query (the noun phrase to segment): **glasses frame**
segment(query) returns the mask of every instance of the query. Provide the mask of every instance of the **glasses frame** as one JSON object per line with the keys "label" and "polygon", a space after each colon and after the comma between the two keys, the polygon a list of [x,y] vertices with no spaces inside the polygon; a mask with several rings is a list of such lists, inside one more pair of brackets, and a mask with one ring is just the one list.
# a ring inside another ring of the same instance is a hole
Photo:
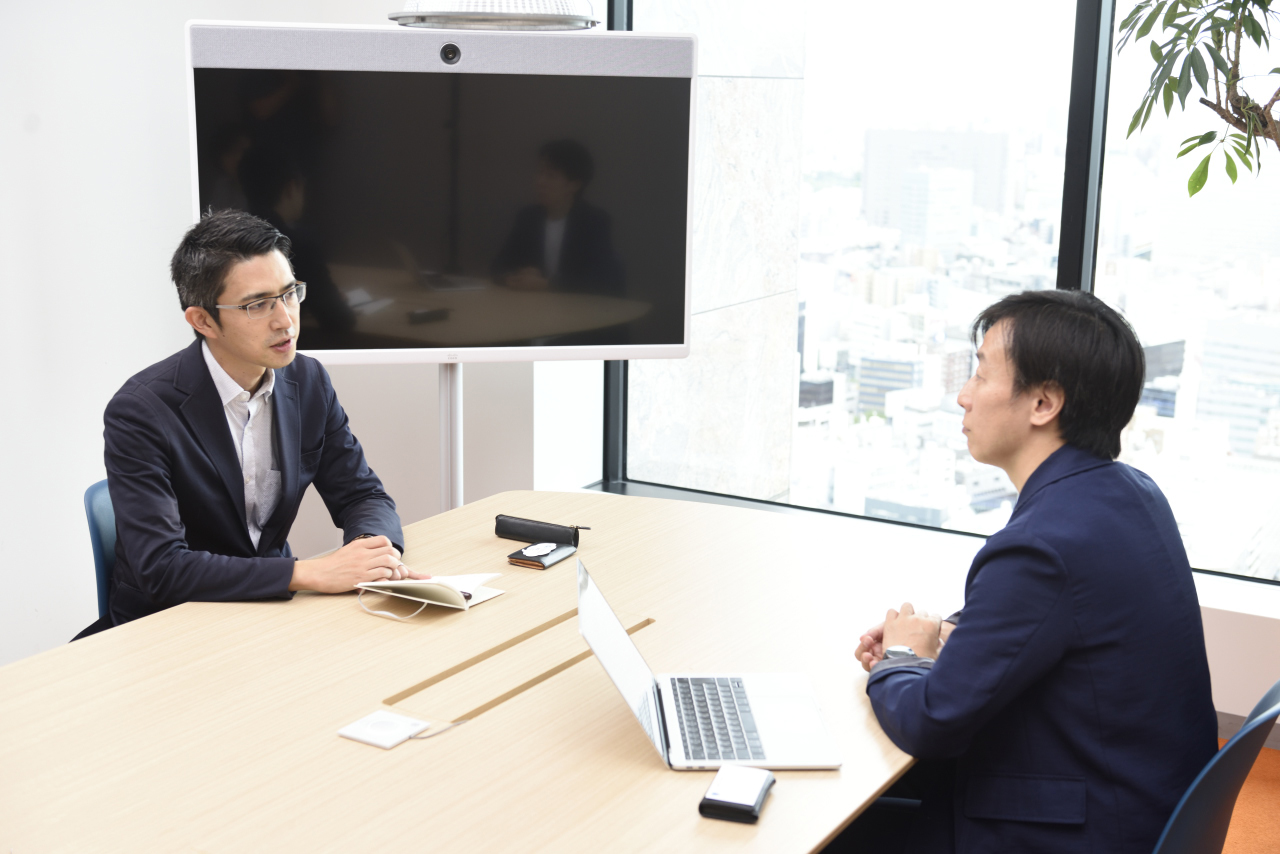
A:
{"label": "glasses frame", "polygon": [[[275,308],[278,301],[287,299],[291,294],[297,294],[297,304],[299,305],[305,300],[306,292],[306,282],[296,281],[283,292],[275,296],[257,299],[245,304],[221,305],[216,304],[212,307],[218,309],[235,309],[245,311],[246,317],[251,320],[257,320],[264,319],[274,313]],[[268,306],[265,312],[257,317],[249,313],[260,306]],[[286,304],[286,309],[290,307]]]}

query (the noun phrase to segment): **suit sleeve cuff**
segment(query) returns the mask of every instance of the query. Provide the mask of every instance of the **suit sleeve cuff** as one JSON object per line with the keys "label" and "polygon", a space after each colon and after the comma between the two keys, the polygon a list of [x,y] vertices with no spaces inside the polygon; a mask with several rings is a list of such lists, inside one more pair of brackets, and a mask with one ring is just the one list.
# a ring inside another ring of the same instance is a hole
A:
{"label": "suit sleeve cuff", "polygon": [[377,532],[369,531],[363,531],[344,540],[344,546],[355,540],[367,537],[382,536],[387,536],[392,546],[396,548],[402,557],[405,550],[403,544],[396,541],[394,537]]}
{"label": "suit sleeve cuff", "polygon": [[934,659],[914,656],[905,657],[885,658],[872,667],[870,672],[873,677],[882,672],[893,669],[907,667],[929,670],[935,663]]}

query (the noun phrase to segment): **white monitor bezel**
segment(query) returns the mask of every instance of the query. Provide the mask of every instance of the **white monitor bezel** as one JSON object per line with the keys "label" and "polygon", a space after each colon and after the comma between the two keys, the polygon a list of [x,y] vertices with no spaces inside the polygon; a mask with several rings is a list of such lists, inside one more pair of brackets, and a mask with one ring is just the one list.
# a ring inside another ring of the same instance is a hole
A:
{"label": "white monitor bezel", "polygon": [[[655,359],[683,358],[689,356],[692,312],[691,261],[693,210],[697,40],[692,34],[610,32],[505,32],[412,28],[393,25],[342,25],[191,20],[187,24],[187,88],[193,223],[200,219],[194,76],[194,68],[249,68],[305,70],[376,70],[445,73],[577,75],[687,78],[690,82],[689,148],[683,341],[679,344],[322,350],[300,350],[328,365]],[[439,57],[440,48],[451,41],[462,49],[463,62],[446,66]]]}

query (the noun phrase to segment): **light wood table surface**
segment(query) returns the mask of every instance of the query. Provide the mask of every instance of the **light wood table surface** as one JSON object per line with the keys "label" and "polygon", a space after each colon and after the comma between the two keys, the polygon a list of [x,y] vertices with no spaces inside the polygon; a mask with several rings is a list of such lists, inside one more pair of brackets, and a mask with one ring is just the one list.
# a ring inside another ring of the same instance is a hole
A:
{"label": "light wood table surface", "polygon": [[[493,346],[522,343],[534,339],[593,331],[626,324],[642,318],[654,308],[649,302],[612,296],[548,291],[518,291],[476,279],[478,290],[430,290],[412,282],[408,272],[333,264],[329,269],[343,292],[362,287],[374,300],[393,300],[367,316],[358,310],[355,333],[387,340],[388,345],[443,347]],[[408,319],[409,310],[444,310],[448,318],[415,325]]]}
{"label": "light wood table surface", "polygon": [[[890,605],[946,587],[950,598],[926,604],[942,614],[957,605],[967,561],[981,541],[878,524],[601,493],[506,492],[406,527],[406,563],[437,575],[498,571],[504,595],[466,612],[430,608],[406,623],[370,616],[348,595],[300,594],[290,602],[190,603],[0,668],[0,852],[111,852],[728,851],[816,851],[908,767],[910,760],[884,737],[865,696],[865,675],[851,657],[857,636]],[[845,763],[840,771],[782,772],[757,826],[702,819],[696,809],[713,773],[668,770],[577,633],[574,559],[542,571],[509,566],[504,558],[520,544],[493,536],[493,517],[499,513],[587,527],[578,552],[655,672],[680,670],[807,671]],[[337,729],[381,707],[443,723],[469,714],[469,722],[435,737],[383,750],[337,737]]]}

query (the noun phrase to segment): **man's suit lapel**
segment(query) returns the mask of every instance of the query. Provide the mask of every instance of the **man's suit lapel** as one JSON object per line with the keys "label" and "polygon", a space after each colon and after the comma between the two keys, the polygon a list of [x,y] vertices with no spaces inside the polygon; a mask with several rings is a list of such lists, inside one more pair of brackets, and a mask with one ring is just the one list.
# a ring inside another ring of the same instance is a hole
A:
{"label": "man's suit lapel", "polygon": [[216,469],[236,509],[237,515],[248,539],[244,491],[243,475],[220,398],[201,351],[201,341],[196,341],[181,357],[175,383],[177,389],[189,395],[180,406],[182,414]]}
{"label": "man's suit lapel", "polygon": [[296,507],[295,495],[298,489],[300,458],[300,416],[297,383],[285,377],[288,368],[276,371],[275,388],[272,394],[274,427],[276,447],[275,460],[281,475],[281,487],[276,507],[262,532],[259,542],[260,547],[269,547],[275,543],[280,528],[290,521],[290,508]]}

